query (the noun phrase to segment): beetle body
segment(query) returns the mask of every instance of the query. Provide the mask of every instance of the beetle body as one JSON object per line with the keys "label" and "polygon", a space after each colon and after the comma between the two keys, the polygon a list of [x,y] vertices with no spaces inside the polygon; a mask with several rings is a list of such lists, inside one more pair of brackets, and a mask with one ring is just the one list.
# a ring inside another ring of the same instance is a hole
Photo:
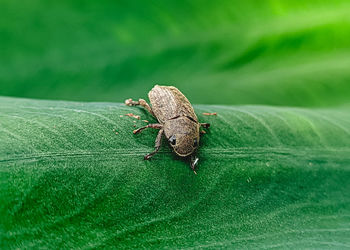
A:
{"label": "beetle body", "polygon": [[159,123],[163,125],[164,133],[170,144],[173,148],[175,153],[180,156],[183,157],[190,155],[196,150],[199,142],[199,125],[197,117],[192,106],[186,97],[175,87],[161,86],[156,85],[148,94],[152,107],[153,112]]}
{"label": "beetle body", "polygon": [[209,127],[209,123],[199,123],[197,117],[191,104],[185,96],[176,88],[172,86],[163,86],[155,85],[152,90],[148,94],[152,108],[148,105],[146,101],[142,99],[138,101],[132,101],[132,99],[125,100],[125,103],[130,106],[141,105],[146,109],[158,120],[159,124],[150,124],[134,131],[135,134],[140,132],[146,128],[155,128],[160,130],[156,139],[155,147],[156,149],[151,153],[145,156],[145,159],[149,159],[153,155],[159,150],[161,143],[161,139],[164,134],[176,154],[182,157],[191,156],[191,167],[193,171],[198,160],[194,155],[199,145],[200,133],[200,126]]}

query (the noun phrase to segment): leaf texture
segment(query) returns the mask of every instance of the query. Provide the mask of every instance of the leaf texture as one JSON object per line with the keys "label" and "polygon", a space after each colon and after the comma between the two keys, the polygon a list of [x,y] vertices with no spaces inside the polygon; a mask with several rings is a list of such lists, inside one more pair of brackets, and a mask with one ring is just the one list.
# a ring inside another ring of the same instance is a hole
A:
{"label": "leaf texture", "polygon": [[[132,248],[235,248],[239,247],[258,248],[288,247],[293,248],[349,248],[350,214],[350,115],[349,109],[316,109],[258,106],[230,106],[194,105],[200,122],[210,122],[211,126],[200,140],[198,175],[194,175],[186,161],[175,157],[165,140],[160,152],[149,161],[144,161],[143,156],[152,151],[157,132],[150,129],[136,135],[131,132],[136,128],[147,124],[141,120],[156,121],[142,109],[115,103],[88,103],[32,100],[0,97],[0,216],[1,248],[82,248],[105,247]],[[129,113],[142,116],[140,120],[124,115]],[[202,112],[217,112],[217,116],[204,116]]]}

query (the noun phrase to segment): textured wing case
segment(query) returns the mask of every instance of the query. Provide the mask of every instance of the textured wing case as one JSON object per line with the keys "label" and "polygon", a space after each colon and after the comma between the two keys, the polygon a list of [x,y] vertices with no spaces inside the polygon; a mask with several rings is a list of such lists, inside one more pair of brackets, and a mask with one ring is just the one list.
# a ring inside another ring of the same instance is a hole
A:
{"label": "textured wing case", "polygon": [[196,121],[198,120],[192,106],[188,100],[177,88],[170,86],[160,86],[156,85],[148,94],[152,107],[152,109],[159,122],[163,123],[165,121],[173,118],[179,116],[189,116]]}

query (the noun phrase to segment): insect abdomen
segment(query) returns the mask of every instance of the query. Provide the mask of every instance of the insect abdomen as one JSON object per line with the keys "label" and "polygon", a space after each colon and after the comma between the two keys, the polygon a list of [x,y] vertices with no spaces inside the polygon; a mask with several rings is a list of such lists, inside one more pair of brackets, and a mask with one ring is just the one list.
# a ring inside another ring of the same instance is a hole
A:
{"label": "insect abdomen", "polygon": [[167,120],[171,119],[178,116],[189,116],[196,121],[198,121],[194,111],[190,103],[186,97],[176,88],[171,86],[160,86],[156,85],[149,93],[149,97],[152,107],[153,112],[157,118],[159,122],[163,123]]}

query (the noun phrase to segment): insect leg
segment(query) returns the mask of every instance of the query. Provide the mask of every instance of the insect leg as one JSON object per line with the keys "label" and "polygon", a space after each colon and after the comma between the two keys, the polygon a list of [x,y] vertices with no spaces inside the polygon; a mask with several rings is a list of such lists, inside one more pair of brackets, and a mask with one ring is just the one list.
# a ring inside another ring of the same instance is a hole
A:
{"label": "insect leg", "polygon": [[134,101],[131,99],[127,99],[126,101],[125,99],[125,104],[129,106],[135,106],[139,105],[145,108],[149,113],[155,117],[155,116],[151,108],[147,102],[143,99],[139,99],[138,101]]}
{"label": "insect leg", "polygon": [[136,134],[147,128],[162,129],[163,126],[160,124],[147,124],[149,125],[140,128],[133,131],[134,134]]}
{"label": "insect leg", "polygon": [[210,126],[210,124],[208,123],[200,123],[200,127],[201,126],[205,128],[209,128]]}
{"label": "insect leg", "polygon": [[146,160],[150,159],[153,155],[157,153],[161,146],[161,141],[164,129],[163,131],[163,129],[159,129],[161,130],[159,131],[155,141],[155,150],[152,152],[146,155],[144,158]]}

